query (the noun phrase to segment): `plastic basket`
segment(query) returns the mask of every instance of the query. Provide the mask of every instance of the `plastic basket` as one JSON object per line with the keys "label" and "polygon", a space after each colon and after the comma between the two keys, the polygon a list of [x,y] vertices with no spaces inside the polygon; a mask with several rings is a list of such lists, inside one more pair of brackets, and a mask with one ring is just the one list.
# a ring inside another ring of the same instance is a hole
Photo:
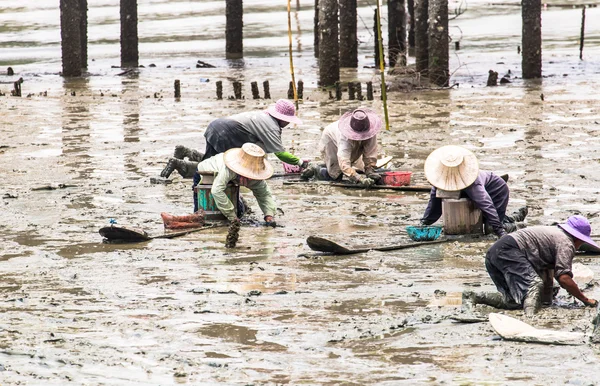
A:
{"label": "plastic basket", "polygon": [[417,241],[432,241],[437,239],[441,234],[442,230],[442,226],[407,226],[406,229],[408,235],[412,240]]}
{"label": "plastic basket", "polygon": [[381,182],[383,185],[394,186],[405,186],[410,185],[410,183],[412,172],[404,171],[394,171],[390,172],[385,172],[381,174],[382,177]]}

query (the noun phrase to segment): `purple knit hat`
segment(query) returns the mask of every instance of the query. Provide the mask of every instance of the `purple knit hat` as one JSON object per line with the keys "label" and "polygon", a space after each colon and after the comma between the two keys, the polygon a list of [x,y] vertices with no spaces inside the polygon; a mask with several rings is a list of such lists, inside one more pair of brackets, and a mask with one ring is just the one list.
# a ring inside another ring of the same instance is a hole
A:
{"label": "purple knit hat", "polygon": [[579,215],[575,215],[568,218],[566,223],[557,225],[561,228],[575,238],[593,246],[597,248],[600,248],[590,237],[591,233],[591,227],[589,221],[584,217]]}
{"label": "purple knit hat", "polygon": [[345,113],[340,119],[338,123],[338,127],[341,133],[347,138],[351,140],[365,140],[374,137],[381,130],[382,124],[382,120],[373,110],[366,108],[360,108],[353,111]]}
{"label": "purple knit hat", "polygon": [[302,124],[302,120],[301,120],[295,115],[296,111],[294,103],[288,100],[284,99],[279,99],[274,105],[270,105],[266,110],[269,115],[277,119],[290,123],[298,124]]}

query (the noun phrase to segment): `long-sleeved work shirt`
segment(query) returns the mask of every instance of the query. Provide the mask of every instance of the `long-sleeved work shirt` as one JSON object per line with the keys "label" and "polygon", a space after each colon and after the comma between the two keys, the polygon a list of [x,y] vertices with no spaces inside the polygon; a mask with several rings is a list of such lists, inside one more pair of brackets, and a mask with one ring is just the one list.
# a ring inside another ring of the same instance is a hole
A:
{"label": "long-sleeved work shirt", "polygon": [[223,215],[227,217],[230,221],[237,218],[234,205],[227,196],[225,192],[230,181],[234,181],[240,185],[249,188],[255,197],[265,217],[266,216],[274,216],[276,212],[277,206],[266,182],[261,180],[254,180],[243,177],[234,172],[225,165],[223,152],[203,161],[198,164],[198,172],[213,172],[215,176],[212,186],[211,193],[216,205]]}
{"label": "long-sleeved work shirt", "polygon": [[576,252],[574,246],[573,237],[557,226],[534,226],[519,230],[507,235],[515,240],[520,250],[525,253],[527,259],[532,265],[538,274],[546,270],[553,269],[555,278],[558,279],[561,275],[566,274],[572,278],[572,262]]}
{"label": "long-sleeved work shirt", "polygon": [[[503,179],[491,172],[480,170],[477,178],[473,184],[461,191],[461,197],[468,197],[482,212],[486,224],[492,227],[496,235],[501,236],[507,234],[502,225],[504,219],[509,198],[509,188]],[[437,190],[434,186],[431,190],[429,202],[422,219],[425,224],[432,224],[438,220],[442,214],[442,199],[436,197]]]}
{"label": "long-sleeved work shirt", "polygon": [[328,173],[332,179],[337,179],[342,173],[351,180],[357,180],[357,173],[353,166],[355,166],[360,169],[364,168],[365,173],[371,172],[375,169],[377,160],[377,137],[375,136],[365,140],[351,140],[345,137],[340,131],[338,126],[339,120],[326,126],[322,134],[319,146],[322,156],[327,168]]}
{"label": "long-sleeved work shirt", "polygon": [[204,159],[209,158],[217,154],[222,153],[232,148],[237,148],[248,142],[256,144],[262,148],[267,153],[274,153],[281,161],[294,165],[298,165],[302,164],[302,160],[290,153],[285,151],[282,142],[282,130],[276,120],[264,111],[258,111],[256,112],[247,112],[233,115],[228,118],[216,119],[209,124],[204,135],[206,139],[207,143]]}

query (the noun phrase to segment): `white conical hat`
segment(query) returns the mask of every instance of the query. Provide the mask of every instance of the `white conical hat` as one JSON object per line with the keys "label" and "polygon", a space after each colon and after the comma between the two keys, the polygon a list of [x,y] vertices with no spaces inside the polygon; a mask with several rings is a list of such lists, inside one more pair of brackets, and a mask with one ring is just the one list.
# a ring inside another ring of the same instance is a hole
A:
{"label": "white conical hat", "polygon": [[478,178],[479,166],[478,161],[475,155],[470,151],[460,146],[448,145],[434,150],[428,157],[425,162],[425,176],[430,183],[437,188],[448,191],[456,191],[461,190],[471,185]]}

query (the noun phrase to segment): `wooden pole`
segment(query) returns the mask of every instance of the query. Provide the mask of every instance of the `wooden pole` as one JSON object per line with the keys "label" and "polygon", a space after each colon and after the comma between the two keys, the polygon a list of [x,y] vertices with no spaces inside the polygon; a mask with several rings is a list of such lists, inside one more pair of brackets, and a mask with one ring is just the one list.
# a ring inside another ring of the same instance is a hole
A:
{"label": "wooden pole", "polygon": [[387,96],[385,78],[385,73],[383,53],[383,47],[381,35],[381,31],[380,8],[380,0],[376,0],[377,2],[377,34],[379,42],[380,67],[381,77],[381,86],[382,98],[384,110],[384,117],[386,126],[386,130],[389,130],[389,120],[387,102]]}
{"label": "wooden pole", "polygon": [[542,5],[541,0],[522,0],[522,75],[523,79],[541,78],[542,74],[542,45],[541,22],[541,13]]}
{"label": "wooden pole", "polygon": [[314,55],[317,59],[319,56],[319,0],[315,0],[314,21]]}
{"label": "wooden pole", "polygon": [[429,80],[434,84],[446,88],[449,84],[449,49],[448,26],[448,0],[429,0]]}
{"label": "wooden pole", "polygon": [[406,14],[404,4],[404,0],[388,0],[388,58],[390,67],[394,67],[398,62],[402,65],[406,65]]}
{"label": "wooden pole", "polygon": [[410,21],[408,29],[408,39],[409,55],[414,55],[415,41],[415,15],[414,4],[415,0],[407,0],[407,8],[408,16]]}
{"label": "wooden pole", "polygon": [[338,18],[338,4],[337,0],[319,0],[319,28],[320,32],[319,37],[319,84],[323,87],[333,86],[340,78],[339,53]]}
{"label": "wooden pole", "polygon": [[[378,32],[379,10],[377,7],[374,11],[374,14],[373,21],[374,19],[373,28],[375,43],[374,52],[375,66],[380,68],[380,60],[383,60],[384,54],[380,54],[380,50],[383,51],[383,42],[382,42]],[[385,68],[385,61],[384,66]]]}
{"label": "wooden pole", "polygon": [[293,98],[296,106],[296,110],[298,110],[298,95],[296,85],[294,69],[293,58],[292,42],[291,9],[291,0],[288,0],[287,3],[288,28],[289,53],[290,70],[292,87],[293,93]]}
{"label": "wooden pole", "polygon": [[416,0],[415,13],[415,49],[416,71],[423,75],[427,75],[429,64],[429,41],[428,30],[429,26],[428,21],[429,13],[428,9],[429,5],[429,0]]}
{"label": "wooden pole", "polygon": [[88,0],[80,0],[80,34],[81,56],[81,64],[82,68],[87,68],[88,57],[87,42],[88,44],[87,29],[87,22]]}
{"label": "wooden pole", "polygon": [[137,0],[120,0],[120,11],[121,33],[120,39],[121,49],[121,67],[139,67],[138,35],[138,31],[137,27],[138,21]]}
{"label": "wooden pole", "polygon": [[61,41],[62,65],[62,75],[68,77],[74,76],[75,77],[81,76],[82,72],[81,51],[80,12],[79,8],[80,4],[79,0],[60,0]]}
{"label": "wooden pole", "polygon": [[238,59],[243,57],[243,0],[226,0],[226,59]]}
{"label": "wooden pole", "polygon": [[174,96],[175,98],[179,98],[181,97],[180,80],[178,79],[177,78],[174,82]]}
{"label": "wooden pole", "polygon": [[340,38],[340,67],[354,68],[358,67],[358,54],[357,31],[357,0],[339,0]]}
{"label": "wooden pole", "polygon": [[584,5],[582,9],[582,19],[581,24],[580,43],[580,54],[579,56],[580,60],[583,60],[584,37],[585,31],[585,26],[586,10],[586,6]]}

